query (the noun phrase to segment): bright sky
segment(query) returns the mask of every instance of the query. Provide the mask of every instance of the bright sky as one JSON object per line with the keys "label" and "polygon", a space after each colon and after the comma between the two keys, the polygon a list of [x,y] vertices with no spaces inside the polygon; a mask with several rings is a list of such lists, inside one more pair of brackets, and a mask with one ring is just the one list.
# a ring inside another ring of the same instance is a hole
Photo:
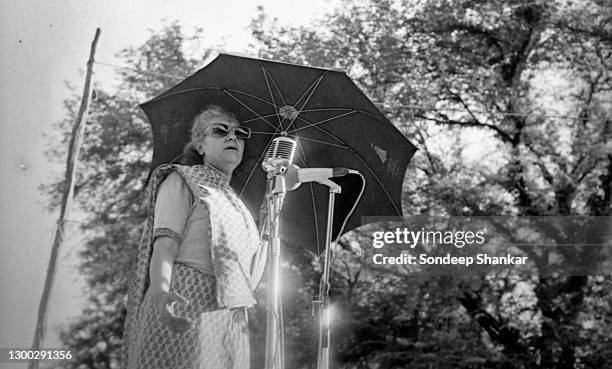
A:
{"label": "bright sky", "polygon": [[[95,60],[116,64],[121,62],[113,57],[122,47],[139,45],[149,36],[149,29],[160,29],[163,19],[169,21],[178,20],[188,35],[197,27],[203,27],[206,37],[201,44],[215,46],[225,43],[227,51],[246,51],[250,36],[246,28],[256,13],[256,7],[261,4],[272,17],[278,17],[281,24],[305,25],[331,7],[332,2],[324,0],[242,0],[203,1],[119,0],[96,1],[74,0],[25,0],[0,2],[0,137],[0,169],[3,174],[0,189],[0,232],[2,236],[0,260],[0,347],[27,347],[31,345],[39,302],[46,271],[54,225],[58,215],[43,210],[44,199],[38,187],[56,173],[63,173],[63,165],[49,164],[44,155],[47,141],[42,134],[53,134],[52,124],[63,117],[62,101],[69,95],[64,80],[82,90],[85,66],[96,27],[102,30]],[[75,301],[82,293],[80,279],[74,272],[74,258],[80,237],[75,226],[71,242],[63,248],[58,267],[58,275],[51,304],[48,334],[43,347],[58,347],[53,328],[78,311]],[[108,87],[114,81],[113,68],[96,65],[95,80]]]}

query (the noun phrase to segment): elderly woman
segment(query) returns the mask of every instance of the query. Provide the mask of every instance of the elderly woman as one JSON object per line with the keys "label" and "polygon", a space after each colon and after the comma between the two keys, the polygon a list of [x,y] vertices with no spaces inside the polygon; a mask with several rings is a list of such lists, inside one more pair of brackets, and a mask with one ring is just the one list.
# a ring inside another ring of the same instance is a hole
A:
{"label": "elderly woman", "polygon": [[235,117],[218,106],[210,106],[197,114],[193,122],[191,143],[186,147],[186,152],[194,152],[201,162],[196,165],[164,165],[155,170],[151,178],[151,191],[150,214],[138,253],[136,266],[128,290],[128,308],[124,337],[123,368],[164,368],[249,369],[249,340],[246,308],[255,303],[252,293],[261,276],[265,259],[265,247],[260,247],[259,235],[251,215],[229,185],[234,170],[242,160],[245,142],[250,136],[250,130],[240,125]]}

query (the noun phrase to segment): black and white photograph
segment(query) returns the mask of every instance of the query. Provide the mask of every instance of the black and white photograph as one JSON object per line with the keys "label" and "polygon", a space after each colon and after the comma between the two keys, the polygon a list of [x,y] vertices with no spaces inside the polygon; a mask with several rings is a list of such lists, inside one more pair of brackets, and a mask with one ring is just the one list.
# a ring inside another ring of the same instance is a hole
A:
{"label": "black and white photograph", "polygon": [[612,369],[612,2],[608,0],[291,0],[159,1],[25,0],[0,3],[0,127],[1,151],[0,368],[55,369]]}

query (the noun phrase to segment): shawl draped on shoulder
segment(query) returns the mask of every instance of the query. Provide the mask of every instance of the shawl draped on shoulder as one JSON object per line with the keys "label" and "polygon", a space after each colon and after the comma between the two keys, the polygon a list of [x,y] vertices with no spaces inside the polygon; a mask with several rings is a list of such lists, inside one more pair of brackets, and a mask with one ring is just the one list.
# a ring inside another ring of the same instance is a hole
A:
{"label": "shawl draped on shoulder", "polygon": [[253,295],[254,286],[250,277],[251,260],[260,246],[257,228],[249,211],[238,198],[223,175],[217,169],[205,164],[192,166],[174,165],[163,165],[155,169],[150,178],[148,201],[148,215],[142,237],[138,247],[135,264],[128,282],[127,314],[124,330],[124,342],[122,355],[123,363],[127,362],[127,347],[130,341],[130,336],[145,294],[149,285],[149,267],[153,249],[153,229],[155,201],[159,186],[170,173],[177,171],[186,182],[194,196],[194,201],[199,201],[209,208],[210,220],[210,234],[209,241],[214,272],[217,283],[217,303],[220,309],[252,306],[255,302]]}

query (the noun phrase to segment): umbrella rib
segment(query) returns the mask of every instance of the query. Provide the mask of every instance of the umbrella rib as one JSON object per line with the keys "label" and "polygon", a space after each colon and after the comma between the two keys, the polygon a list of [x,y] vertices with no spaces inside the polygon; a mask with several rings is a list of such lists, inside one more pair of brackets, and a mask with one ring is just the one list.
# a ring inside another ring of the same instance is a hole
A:
{"label": "umbrella rib", "polygon": [[303,111],[303,110],[310,100],[320,84],[325,74],[324,72],[323,74],[316,79],[304,92],[300,97],[296,103],[295,105],[297,106],[306,94],[310,91],[310,92],[306,100],[299,109],[299,110],[295,116],[291,121],[287,128],[287,130],[293,125],[295,121]]}
{"label": "umbrella rib", "polygon": [[382,189],[386,196],[389,201],[396,212],[397,215],[400,216],[402,215],[401,211],[402,210],[397,208],[391,196],[387,190],[383,183],[378,176],[374,172],[367,163],[355,150],[351,149],[351,150],[357,158],[371,174]]}
{"label": "umbrella rib", "polygon": [[[351,109],[347,108],[325,108],[321,109],[310,109],[304,112],[330,111],[348,111],[347,115],[353,113],[353,112],[363,114],[381,122],[380,118],[379,118],[370,113],[360,110]],[[297,118],[308,124],[305,128],[313,126],[318,130],[337,140],[339,143],[346,144],[341,140],[334,135],[330,133],[324,129],[315,125],[323,123],[323,122],[314,123],[314,124],[310,122],[302,117]],[[338,118],[342,116],[341,114],[340,116],[330,118],[329,120]]]}
{"label": "umbrella rib", "polygon": [[[287,104],[281,92],[272,75],[267,68],[263,67],[264,72],[264,76],[266,73],[269,74],[271,81],[279,95],[284,105],[288,105]],[[267,77],[266,80],[267,82]]]}
{"label": "umbrella rib", "polygon": [[[346,111],[350,112],[354,111],[353,109],[345,108],[326,108],[322,109],[310,109],[303,112],[305,112],[329,111]],[[322,132],[344,145],[346,145],[344,142],[326,130],[320,127],[314,126],[314,128],[315,128],[321,132]],[[312,123],[302,117],[297,118],[304,122],[310,126]],[[357,112],[362,112],[358,110],[357,110]]]}
{"label": "umbrella rib", "polygon": [[[273,140],[272,138],[271,140],[269,140],[266,146],[260,155],[255,165],[252,166],[251,170],[242,187],[238,196],[241,197],[247,185],[252,177],[255,170],[259,165],[259,164],[265,156],[268,149]],[[275,127],[275,132],[271,134],[275,136],[278,132],[279,127]]]}
{"label": "umbrella rib", "polygon": [[151,100],[146,104],[151,103],[174,96],[186,93],[197,91],[219,90],[224,90],[220,87],[208,87],[206,88],[200,87],[198,88],[192,88],[179,91],[167,94],[168,95],[159,96]]}
{"label": "umbrella rib", "polygon": [[252,177],[255,170],[259,165],[259,164],[265,155],[266,151],[271,142],[271,140],[270,140],[260,156],[255,164],[256,165],[253,165],[249,174],[244,182],[242,187],[238,195],[239,198],[241,198],[243,193],[247,186],[247,185]]}
{"label": "umbrella rib", "polygon": [[[312,94],[316,89],[327,72],[323,72],[320,76],[315,79],[302,94],[298,99],[294,105],[298,105],[300,102],[308,92],[308,91],[313,90],[310,95],[312,95]],[[310,98],[310,96],[309,97],[302,107],[304,107],[307,103]]]}
{"label": "umbrella rib", "polygon": [[312,109],[302,110],[302,112],[311,112],[330,111],[356,111],[355,109],[347,108],[318,108],[316,109]]}
{"label": "umbrella rib", "polygon": [[[257,117],[259,118],[255,118],[242,121],[242,123],[249,123],[253,121],[255,121],[261,119],[261,118]],[[273,117],[278,114],[271,114],[262,116],[264,118],[269,118]]]}
{"label": "umbrella rib", "polygon": [[246,92],[238,90],[227,88],[222,90],[227,93],[227,91],[228,91],[244,95],[252,98],[259,101],[273,106],[273,104],[266,100],[265,100],[262,98],[255,95],[250,94]]}
{"label": "umbrella rib", "polygon": [[363,114],[371,118],[379,121],[383,121],[382,119],[374,114],[371,113],[360,109],[350,108],[317,108],[315,109],[310,109],[302,111],[304,112],[310,112],[331,111],[354,111],[352,112]]}
{"label": "umbrella rib", "polygon": [[278,131],[273,132],[257,131],[251,131],[252,134],[256,134],[269,135],[277,135],[278,133]]}
{"label": "umbrella rib", "polygon": [[304,108],[308,103],[312,96],[316,91],[322,80],[324,76],[325,75],[321,75],[315,80],[311,83],[311,84],[304,92],[296,102],[295,105],[298,106],[303,98],[308,94],[308,96],[304,102],[301,106],[299,110],[300,114],[302,112]]}
{"label": "umbrella rib", "polygon": [[304,137],[305,136],[300,136],[296,134],[296,138],[297,137],[300,139],[306,140],[322,144],[339,148],[344,149],[349,149],[351,148],[346,145],[340,145],[327,142],[310,138]]}
{"label": "umbrella rib", "polygon": [[343,114],[342,114],[320,121],[313,123],[311,123],[305,126],[298,128],[297,128],[291,132],[287,132],[290,133],[295,133],[302,130],[312,127],[315,127],[326,122],[343,117],[351,114],[356,113],[356,110],[352,110],[348,112]]}
{"label": "umbrella rib", "polygon": [[[341,144],[347,146],[345,143],[333,134],[322,128],[322,127],[321,127],[316,126],[312,127],[319,131],[334,139]],[[307,122],[305,123],[310,124],[312,123],[303,118],[297,118],[300,119],[302,121]]]}
{"label": "umbrella rib", "polygon": [[[390,195],[383,183],[378,176],[374,172],[363,158],[353,149],[348,145],[347,146],[344,142],[334,135],[322,128],[316,125],[320,124],[324,122],[319,122],[302,128],[313,127],[329,135],[345,145],[342,147],[351,151],[357,158],[367,169],[374,178],[381,188],[397,214],[401,216],[401,211],[397,208]],[[352,113],[357,111],[352,111],[347,113],[340,116],[335,117],[331,119],[335,119]],[[298,131],[302,129],[297,129],[292,132],[299,137]],[[315,140],[302,137],[302,139],[311,140],[315,141]],[[338,146],[328,143],[322,142],[320,143],[328,144],[334,146]]]}
{"label": "umbrella rib", "polygon": [[[254,114],[273,128],[277,130],[279,128],[277,127],[276,127],[266,119],[262,116],[260,115],[239,99],[229,92],[231,90],[223,89],[224,92],[239,103],[240,104]],[[237,91],[235,92],[239,92],[241,91]]]}
{"label": "umbrella rib", "polygon": [[303,137],[303,135],[301,138],[297,132],[294,134],[302,139],[309,140],[333,146],[335,146],[350,150],[367,169],[382,189],[397,214],[401,216],[401,211],[397,208],[390,195],[383,183],[378,176],[374,172],[363,158],[356,151],[332,134],[319,127],[315,127],[335,138],[346,146],[341,146],[332,144]]}
{"label": "umbrella rib", "polygon": [[[313,183],[309,181],[308,185],[311,196],[312,206],[313,204],[313,211],[315,228],[315,232],[316,238],[315,236],[317,247],[317,255],[320,255],[319,233],[318,224],[317,209],[314,191]],[[303,145],[298,145],[302,154],[303,159],[307,168],[309,165],[307,159],[306,154],[302,146]],[[296,132],[297,140],[303,139]]]}
{"label": "umbrella rib", "polygon": [[[262,67],[262,69],[266,83],[267,88],[270,95],[271,100],[278,118],[278,123],[282,130],[282,126],[281,117],[279,113],[278,107],[275,101],[273,92],[272,91],[268,77],[269,72],[266,67]],[[282,96],[275,83],[275,86],[282,100],[284,101],[284,100]],[[273,78],[270,73],[270,77],[273,81]]]}

